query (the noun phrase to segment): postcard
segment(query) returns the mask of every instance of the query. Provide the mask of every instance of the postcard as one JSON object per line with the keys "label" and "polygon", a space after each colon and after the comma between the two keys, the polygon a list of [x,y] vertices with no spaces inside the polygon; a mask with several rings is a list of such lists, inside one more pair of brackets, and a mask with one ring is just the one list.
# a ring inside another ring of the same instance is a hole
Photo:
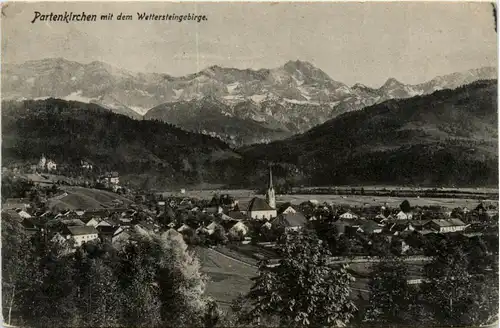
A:
{"label": "postcard", "polygon": [[345,2],[4,2],[1,7],[1,146],[2,318],[5,327],[491,327],[498,326],[498,173],[498,41],[496,4],[488,2]]}

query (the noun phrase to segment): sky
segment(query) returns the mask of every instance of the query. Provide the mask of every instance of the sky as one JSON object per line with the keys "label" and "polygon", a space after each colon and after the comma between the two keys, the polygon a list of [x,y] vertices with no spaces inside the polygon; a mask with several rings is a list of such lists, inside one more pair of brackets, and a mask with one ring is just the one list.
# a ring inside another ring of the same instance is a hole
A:
{"label": "sky", "polygon": [[[454,2],[437,2],[363,3],[359,2],[273,3],[160,3],[156,2],[136,3],[117,2],[113,3],[11,3],[3,7],[2,28],[2,63],[16,63],[52,57],[60,57],[84,63],[97,60],[136,72],[156,72],[179,76],[197,72],[212,65],[244,69],[276,68],[291,60],[308,61],[325,72],[333,79],[350,85],[361,83],[378,88],[391,76],[405,83],[421,83],[437,76],[484,66],[497,66],[497,35],[494,29],[493,9],[490,3]],[[100,14],[114,13],[115,17],[120,13],[133,15],[133,21],[71,22],[32,22],[35,10],[44,13],[82,12]],[[164,14],[184,14],[193,13],[206,15],[207,20],[202,22],[137,21],[137,12]]]}

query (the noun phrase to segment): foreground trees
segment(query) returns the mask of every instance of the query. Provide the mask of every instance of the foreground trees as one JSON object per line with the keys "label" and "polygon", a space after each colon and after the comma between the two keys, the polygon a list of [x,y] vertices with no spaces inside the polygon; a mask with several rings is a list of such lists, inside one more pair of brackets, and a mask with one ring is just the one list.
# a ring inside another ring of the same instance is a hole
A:
{"label": "foreground trees", "polygon": [[350,283],[353,278],[344,268],[334,268],[328,264],[328,259],[331,255],[325,244],[313,234],[306,232],[290,232],[283,235],[278,242],[278,248],[282,258],[277,266],[270,266],[267,261],[262,261],[259,266],[259,273],[249,294],[241,300],[239,309],[241,317],[240,321],[250,324],[260,324],[296,327],[301,326],[342,326],[349,322],[356,308],[349,298],[350,292]]}
{"label": "foreground trees", "polygon": [[459,245],[450,245],[446,252],[441,252],[426,268],[427,281],[422,285],[422,294],[436,322],[444,326],[469,326],[487,324],[491,323],[498,314],[498,264],[491,270],[477,270],[481,267],[469,267],[470,258],[478,259],[479,254],[466,254]]}
{"label": "foreground trees", "polygon": [[[188,251],[181,235],[173,231],[169,231],[161,235],[151,234],[136,234],[133,240],[120,251],[99,243],[89,243],[73,252],[59,244],[52,244],[48,247],[25,252],[26,259],[23,263],[18,261],[18,255],[12,247],[2,250],[8,253],[4,263],[4,268],[9,268],[10,272],[4,271],[9,280],[9,285],[3,285],[5,294],[15,295],[4,300],[4,310],[12,303],[13,313],[16,319],[12,322],[18,325],[36,327],[40,326],[61,327],[115,327],[119,326],[148,327],[213,327],[217,322],[217,311],[210,299],[205,296],[205,277],[201,274],[199,262]],[[16,291],[12,294],[9,287],[16,285]],[[22,242],[29,244],[28,240]]]}
{"label": "foreground trees", "polygon": [[391,259],[375,264],[372,273],[372,277],[369,283],[370,296],[369,297],[369,306],[366,310],[364,320],[368,322],[374,322],[386,324],[399,324],[408,322],[407,317],[413,300],[412,291],[407,283],[408,272],[404,263],[396,258],[389,258]]}

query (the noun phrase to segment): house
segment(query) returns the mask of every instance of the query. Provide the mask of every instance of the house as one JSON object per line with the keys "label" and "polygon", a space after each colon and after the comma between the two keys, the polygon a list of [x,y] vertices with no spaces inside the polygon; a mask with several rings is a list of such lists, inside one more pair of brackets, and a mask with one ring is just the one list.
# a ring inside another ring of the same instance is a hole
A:
{"label": "house", "polygon": [[19,209],[26,210],[30,208],[31,207],[30,202],[28,198],[7,198],[2,206],[2,210],[15,209]]}
{"label": "house", "polygon": [[383,228],[384,227],[371,220],[363,220],[363,221],[359,226],[362,232],[369,234],[374,234],[381,233]]}
{"label": "house", "polygon": [[98,239],[98,232],[96,228],[87,226],[69,226],[65,229],[67,229],[69,233],[69,236],[75,241],[75,245],[76,247],[80,246],[84,243],[89,241]]}
{"label": "house", "polygon": [[426,225],[427,226],[430,221],[431,220],[413,220],[409,223],[411,223],[411,225],[414,229],[416,231],[425,229]]}
{"label": "house", "polygon": [[52,160],[48,160],[46,164],[46,167],[48,171],[52,171],[57,169],[57,164]]}
{"label": "house", "polygon": [[277,213],[276,209],[273,208],[263,199],[255,197],[249,203],[247,212],[249,216],[253,219],[265,219],[269,220],[276,217]]}
{"label": "house", "polygon": [[100,220],[95,227],[97,228],[98,227],[107,226],[111,226],[115,225],[111,223],[107,220]]}
{"label": "house", "polygon": [[428,223],[428,227],[440,233],[448,233],[452,232],[463,231],[468,226],[464,222],[459,219],[454,218],[452,219],[436,219],[432,220]]}
{"label": "house", "polygon": [[119,232],[114,234],[111,239],[111,242],[113,246],[118,247],[122,245],[127,242],[130,239],[131,235],[125,230],[123,230]]}
{"label": "house", "polygon": [[78,219],[64,219],[66,220],[61,220],[61,223],[67,226],[85,226],[85,224],[82,220]]}
{"label": "house", "polygon": [[81,167],[82,169],[91,170],[93,169],[93,165],[90,162],[82,160],[81,163]]}
{"label": "house", "polygon": [[61,244],[66,242],[66,238],[65,238],[58,232],[56,232],[51,239],[51,242],[57,243],[61,243]]}
{"label": "house", "polygon": [[401,220],[411,220],[412,218],[412,214],[410,213],[406,213],[402,211],[401,211],[396,214],[396,219]]}
{"label": "house", "polygon": [[340,219],[356,219],[358,216],[354,214],[353,214],[350,210],[346,212],[339,216]]}
{"label": "house", "polygon": [[248,216],[240,211],[231,211],[226,215],[228,216],[234,220],[244,220],[248,219]]}
{"label": "house", "polygon": [[216,222],[212,221],[209,225],[204,228],[205,232],[206,232],[210,235],[212,235],[213,234],[215,230],[218,225]]}
{"label": "house", "polygon": [[272,224],[270,222],[266,221],[261,227],[261,229],[270,229],[272,228]]}
{"label": "house", "polygon": [[376,215],[374,219],[373,220],[378,223],[380,224],[384,224],[388,220],[386,216],[382,213],[381,213],[377,215]]}
{"label": "house", "polygon": [[287,231],[292,230],[290,231],[295,231],[299,230],[305,226],[307,222],[306,216],[299,212],[294,213],[281,214],[271,221],[271,225],[278,227],[283,227]]}
{"label": "house", "polygon": [[99,226],[96,228],[102,241],[111,242],[112,242],[112,238],[123,231],[123,228],[115,226]]}
{"label": "house", "polygon": [[280,214],[292,214],[298,212],[290,205],[285,208],[280,210],[279,213]]}
{"label": "house", "polygon": [[66,210],[62,211],[55,216],[56,219],[59,218],[67,217],[71,212],[71,210]]}
{"label": "house", "polygon": [[89,218],[91,219],[85,218],[87,219],[82,219],[82,222],[84,222],[86,226],[90,226],[97,227],[98,223],[99,225],[99,220],[98,220],[95,218]]}
{"label": "house", "polygon": [[394,221],[388,222],[386,226],[385,227],[385,231],[387,234],[396,236],[401,235],[405,235],[412,232],[416,230],[414,226],[409,222],[407,221],[396,220]]}
{"label": "house", "polygon": [[28,219],[32,217],[29,213],[22,209],[17,209],[16,211],[20,217],[24,219]]}
{"label": "house", "polygon": [[118,172],[108,172],[102,176],[101,175],[101,179],[102,181],[117,185],[118,183],[119,185],[119,176]]}
{"label": "house", "polygon": [[223,213],[223,208],[220,206],[211,206],[204,209],[203,212],[209,214],[219,214]]}

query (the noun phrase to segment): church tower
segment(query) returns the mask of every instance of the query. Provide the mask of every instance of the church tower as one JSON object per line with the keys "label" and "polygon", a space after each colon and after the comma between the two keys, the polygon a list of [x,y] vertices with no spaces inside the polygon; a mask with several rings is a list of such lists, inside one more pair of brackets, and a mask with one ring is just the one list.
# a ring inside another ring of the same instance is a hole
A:
{"label": "church tower", "polygon": [[267,202],[271,208],[275,209],[276,207],[275,190],[274,192],[272,177],[272,171],[270,166],[269,171],[269,185],[268,189],[266,193],[266,198]]}

